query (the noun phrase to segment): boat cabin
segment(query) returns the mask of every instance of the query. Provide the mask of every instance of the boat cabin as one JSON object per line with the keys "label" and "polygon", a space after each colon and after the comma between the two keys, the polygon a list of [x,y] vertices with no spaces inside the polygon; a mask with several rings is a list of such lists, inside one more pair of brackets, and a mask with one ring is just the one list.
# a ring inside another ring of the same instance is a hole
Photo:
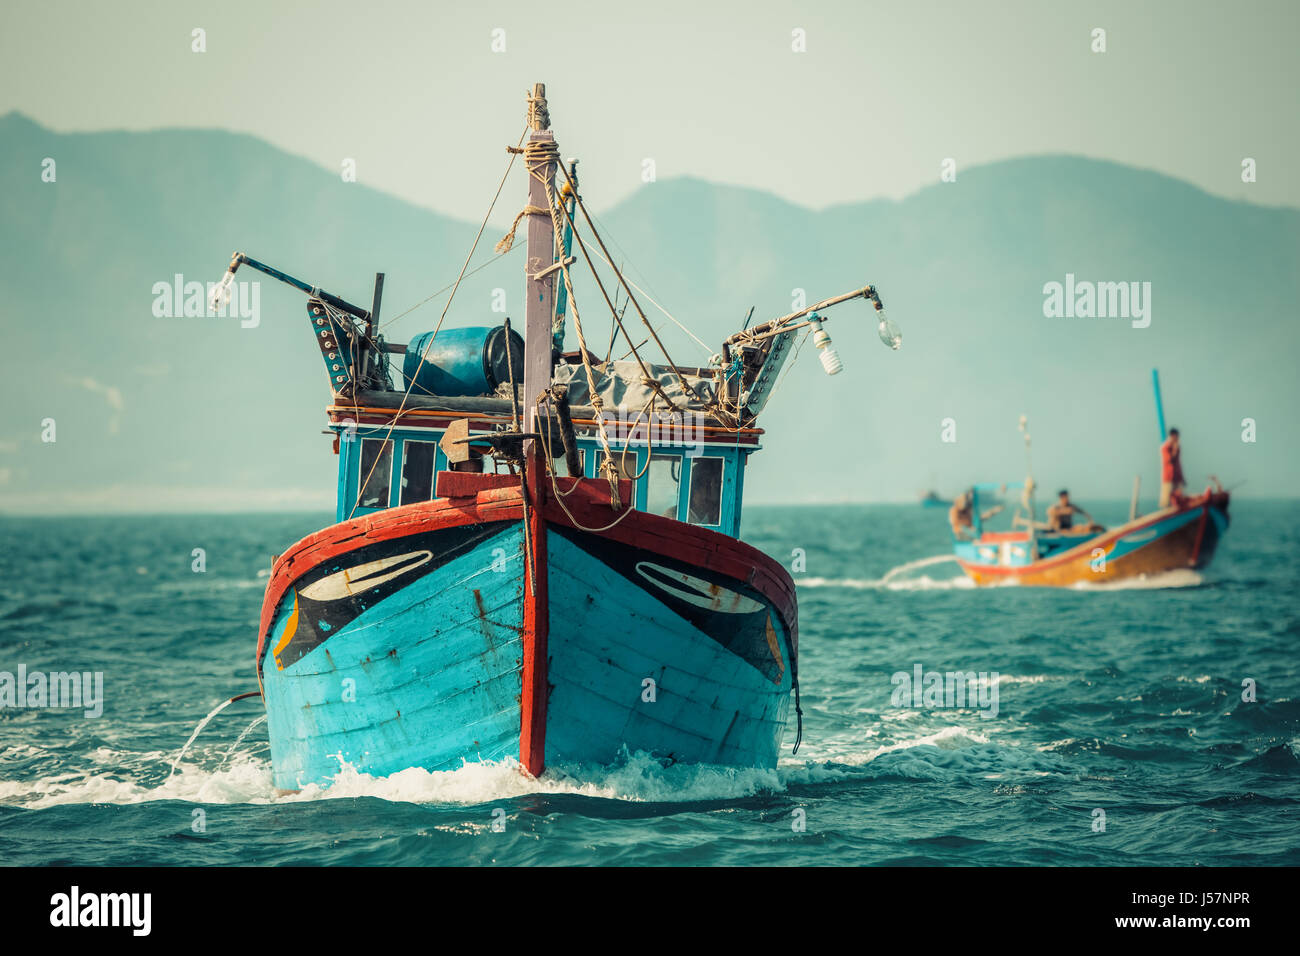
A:
{"label": "boat cabin", "polygon": [[[1046,524],[1035,519],[1031,487],[1027,494],[1025,482],[975,484],[972,488],[971,533],[953,537],[955,555],[959,559],[973,564],[1007,567],[1022,567],[1070,549],[1101,532],[1047,530]],[[993,517],[1004,510],[1003,496],[1008,492],[1015,492],[1015,508],[1007,529],[995,530],[990,525]]]}
{"label": "boat cabin", "polygon": [[[631,422],[621,408],[606,425],[608,440],[623,477],[633,482],[634,508],[739,537],[745,465],[749,455],[758,449],[759,429],[709,431],[707,426],[684,427],[655,419]],[[441,442],[453,420],[468,418],[470,438],[488,435],[510,424],[510,416],[409,409],[390,427],[401,403],[402,393],[391,393],[392,409],[335,405],[328,409],[339,455],[336,521],[384,509],[437,498],[438,475],[451,469]],[[597,478],[603,453],[594,420],[575,418],[573,423],[583,477]],[[510,474],[509,466],[488,453],[480,459],[483,473]],[[557,447],[550,467],[557,476],[569,475],[566,459]]]}
{"label": "boat cabin", "polygon": [[[471,439],[515,430],[520,408],[507,396],[522,380],[524,341],[505,326],[456,328],[417,336],[407,346],[381,344],[360,361],[352,347],[358,327],[317,289],[307,305],[336,398],[328,411],[339,457],[336,520],[438,498],[438,476],[452,469],[443,439],[454,422]],[[717,378],[713,370],[606,361],[590,371],[578,352],[559,356],[552,370],[552,385],[564,387],[583,478],[598,478],[606,441],[623,478],[633,482],[633,508],[739,537],[745,460],[759,447],[760,428],[728,426],[708,414]],[[479,443],[474,454],[484,473],[511,474],[509,462],[499,461]],[[570,475],[559,438],[550,443],[552,474]],[[603,411],[604,443],[591,392],[593,383]],[[401,355],[400,392],[396,370],[389,368],[388,353]],[[670,416],[654,409],[667,409],[666,398],[676,411]]]}

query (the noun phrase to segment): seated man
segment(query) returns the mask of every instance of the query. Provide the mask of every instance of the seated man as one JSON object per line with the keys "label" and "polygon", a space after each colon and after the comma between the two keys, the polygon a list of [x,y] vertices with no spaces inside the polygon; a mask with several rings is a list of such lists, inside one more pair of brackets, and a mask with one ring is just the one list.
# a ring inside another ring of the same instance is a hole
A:
{"label": "seated man", "polygon": [[973,528],[973,522],[971,496],[969,492],[962,492],[954,500],[949,511],[949,520],[952,532],[955,537],[962,537]]}
{"label": "seated man", "polygon": [[[1070,500],[1068,491],[1063,489],[1058,494],[1058,501],[1047,509],[1047,527],[1049,531],[1078,534],[1103,531],[1102,526],[1098,525],[1085,510],[1073,504]],[[1076,513],[1087,519],[1087,524],[1078,528],[1073,527],[1073,517]]]}
{"label": "seated man", "polygon": [[[953,535],[958,538],[965,538],[973,536],[974,525],[973,516],[974,494],[969,490],[958,495],[949,511],[949,520]],[[981,521],[986,520],[1003,510],[1003,505],[999,504],[981,514]]]}

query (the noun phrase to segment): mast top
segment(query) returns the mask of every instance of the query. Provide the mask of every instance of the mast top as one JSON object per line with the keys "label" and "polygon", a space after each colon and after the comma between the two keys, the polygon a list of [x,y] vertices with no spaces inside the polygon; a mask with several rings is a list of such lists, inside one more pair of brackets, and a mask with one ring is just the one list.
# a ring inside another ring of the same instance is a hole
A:
{"label": "mast top", "polygon": [[532,92],[528,97],[528,105],[529,109],[528,122],[531,129],[535,131],[546,130],[550,128],[550,122],[545,93],[545,85],[541,83],[535,83]]}

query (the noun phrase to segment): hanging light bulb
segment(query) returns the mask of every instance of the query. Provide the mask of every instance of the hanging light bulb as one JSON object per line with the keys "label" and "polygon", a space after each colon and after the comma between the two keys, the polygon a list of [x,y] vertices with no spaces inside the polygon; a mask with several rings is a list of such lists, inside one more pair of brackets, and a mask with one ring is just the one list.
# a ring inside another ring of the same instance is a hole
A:
{"label": "hanging light bulb", "polygon": [[231,287],[233,283],[234,274],[233,270],[225,273],[220,283],[213,287],[209,299],[209,304],[212,311],[217,311],[224,308],[232,299]]}
{"label": "hanging light bulb", "polygon": [[828,333],[824,331],[821,320],[814,312],[810,318],[810,325],[814,332],[813,343],[819,350],[820,360],[827,375],[835,375],[842,371],[843,366],[837,352],[831,345],[831,339]]}
{"label": "hanging light bulb", "polygon": [[898,350],[901,346],[902,334],[897,325],[888,317],[883,309],[878,309],[878,316],[879,320],[878,327],[878,334],[882,343],[894,350]]}

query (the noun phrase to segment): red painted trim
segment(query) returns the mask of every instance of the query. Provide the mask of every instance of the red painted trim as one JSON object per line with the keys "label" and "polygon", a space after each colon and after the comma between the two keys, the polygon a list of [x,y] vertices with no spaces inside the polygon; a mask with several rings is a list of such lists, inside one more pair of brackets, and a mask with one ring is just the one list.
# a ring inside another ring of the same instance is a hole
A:
{"label": "red painted trim", "polygon": [[1203,506],[1191,555],[1189,561],[1189,566],[1194,568],[1197,564],[1202,545],[1205,529],[1207,523],[1209,518],[1209,506],[1208,502]]}
{"label": "red painted trim", "polygon": [[483,492],[475,499],[439,499],[379,511],[327,527],[297,542],[275,560],[262,605],[257,654],[259,670],[265,642],[276,609],[291,584],[309,570],[343,553],[363,545],[416,533],[468,524],[520,520],[522,509],[517,481],[514,489],[500,489]]}
{"label": "red painted trim", "polygon": [[503,475],[488,473],[441,471],[437,473],[436,496],[440,498],[454,498],[473,497],[483,490],[505,488],[519,488],[521,478],[516,475]]}
{"label": "red painted trim", "polygon": [[1177,509],[1166,509],[1141,518],[1098,536],[1086,538],[1077,545],[1049,559],[1021,566],[987,565],[959,560],[958,564],[964,569],[968,567],[986,574],[1016,576],[1049,568],[1075,560],[1082,554],[1149,526],[1172,517],[1178,513],[1192,510],[1210,502],[1211,495],[1207,493],[1187,503],[1185,507]]}

